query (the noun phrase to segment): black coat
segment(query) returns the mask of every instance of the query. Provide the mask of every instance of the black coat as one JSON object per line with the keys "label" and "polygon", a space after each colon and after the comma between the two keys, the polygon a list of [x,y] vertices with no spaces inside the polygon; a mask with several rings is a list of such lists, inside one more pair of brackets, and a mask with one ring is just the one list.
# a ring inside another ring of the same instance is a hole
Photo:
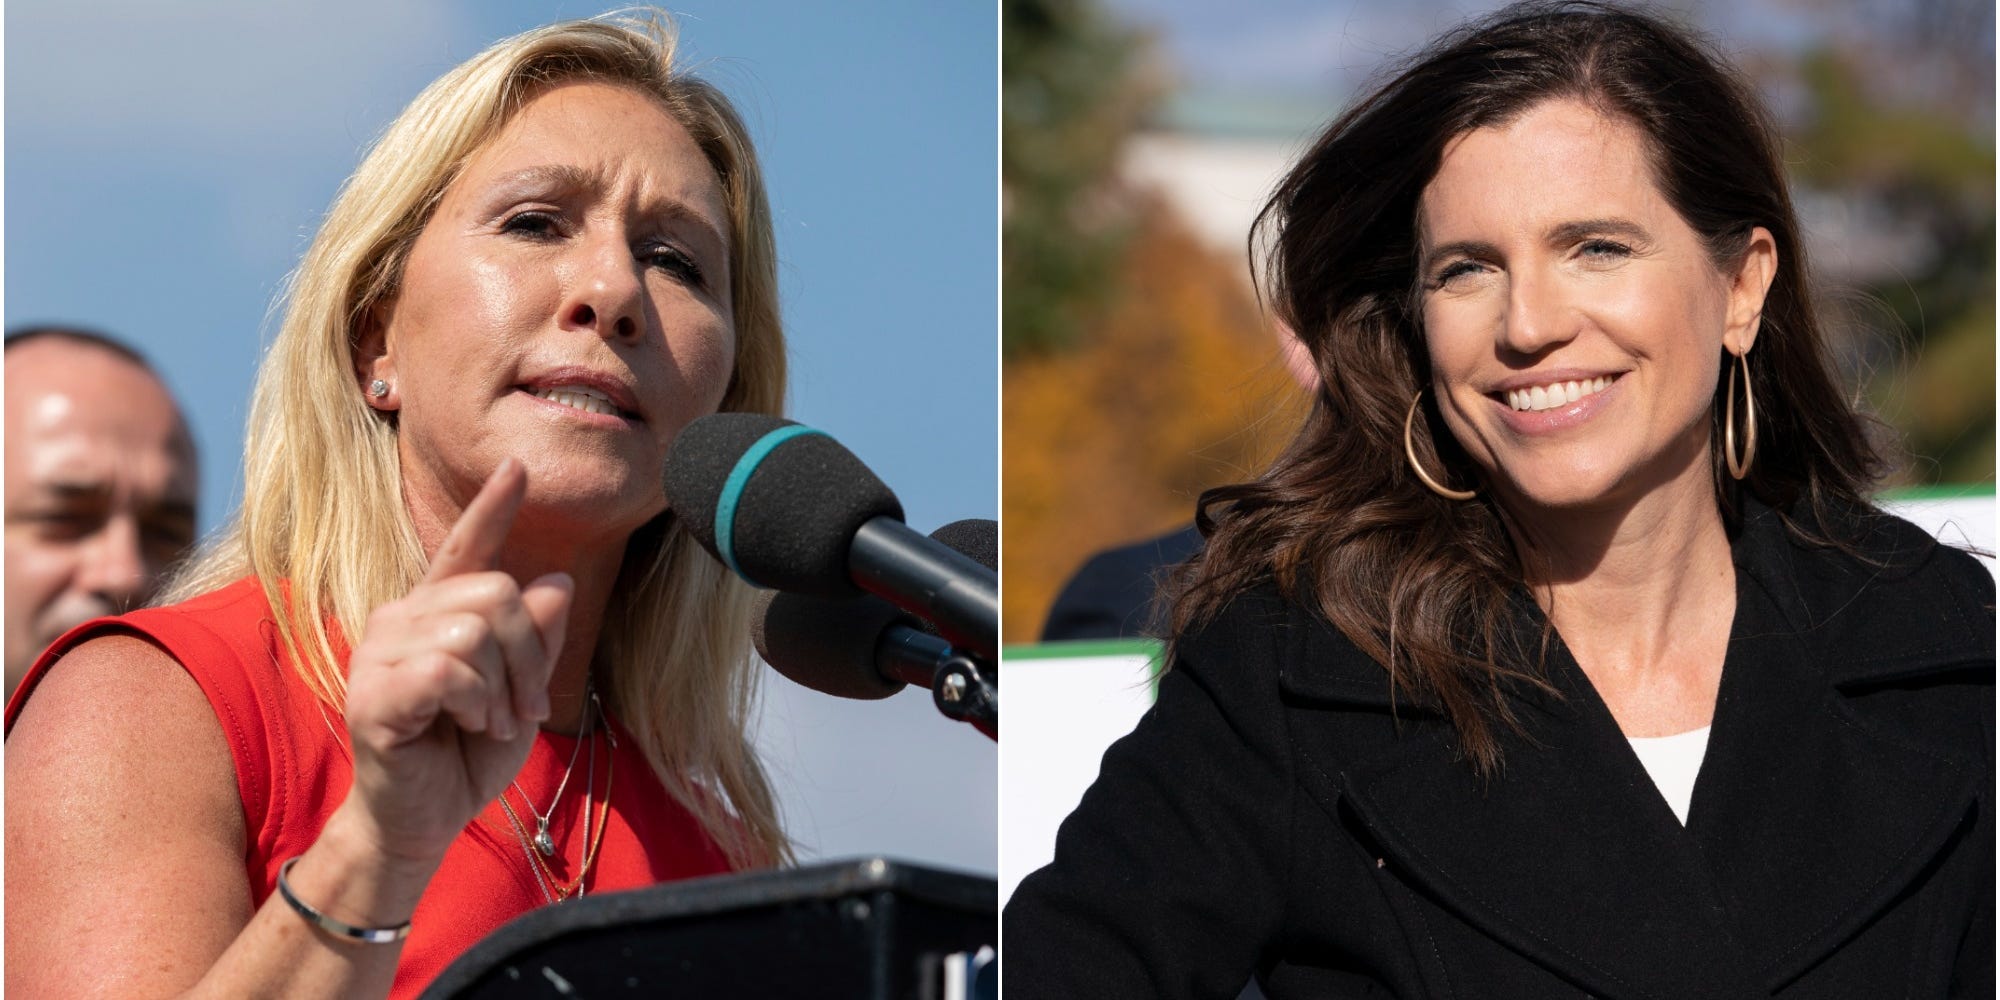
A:
{"label": "black coat", "polygon": [[[1004,914],[1003,970],[1006,997],[1232,997],[1253,973],[1269,997],[1657,998],[1994,996],[1994,580],[1974,559],[1893,518],[1874,518],[1859,548],[1879,566],[1792,540],[1769,510],[1754,509],[1734,544],[1738,599],[1713,724],[1685,829],[1677,821],[1600,699],[1558,640],[1547,669],[1564,698],[1519,701],[1532,742],[1508,738],[1503,773],[1484,782],[1455,754],[1448,724],[1404,698],[1392,714],[1383,671],[1326,622],[1264,589],[1245,593],[1210,626],[1185,638],[1142,724],[1107,752],[1099,779],[1060,830],[1054,864],[1023,880]],[[1518,625],[1540,630],[1541,618],[1523,597]]]}

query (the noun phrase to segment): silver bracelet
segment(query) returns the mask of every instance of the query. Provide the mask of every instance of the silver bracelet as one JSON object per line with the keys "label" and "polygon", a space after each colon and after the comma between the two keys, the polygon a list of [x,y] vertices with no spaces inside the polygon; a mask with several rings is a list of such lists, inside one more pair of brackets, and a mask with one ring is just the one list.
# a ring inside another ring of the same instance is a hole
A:
{"label": "silver bracelet", "polygon": [[360,927],[348,924],[325,915],[299,898],[288,885],[287,874],[300,857],[293,857],[282,864],[277,879],[277,889],[286,902],[306,921],[339,938],[370,944],[387,944],[400,942],[408,936],[411,926],[410,920],[391,927],[379,928]]}

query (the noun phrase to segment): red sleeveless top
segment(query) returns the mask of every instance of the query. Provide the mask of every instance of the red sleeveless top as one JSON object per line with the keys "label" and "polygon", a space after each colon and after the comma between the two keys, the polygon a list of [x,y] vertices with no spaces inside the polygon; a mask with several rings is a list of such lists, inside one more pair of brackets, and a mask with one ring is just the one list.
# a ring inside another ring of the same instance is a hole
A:
{"label": "red sleeveless top", "polygon": [[[274,615],[257,580],[247,578],[184,603],[86,623],[61,637],[37,660],[6,707],[5,724],[10,729],[34,687],[65,652],[90,637],[119,632],[147,637],[168,651],[195,679],[215,712],[232,754],[246,826],[245,862],[253,903],[259,907],[274,892],[279,866],[308,849],[349,789],[353,762],[343,721],[311,693],[295,673],[278,637]],[[583,812],[588,798],[593,831],[605,812],[601,845],[584,886],[592,894],[729,871],[728,858],[692,815],[667,794],[631,735],[612,719],[610,740],[586,740],[548,827],[556,849],[543,861],[559,883],[572,882],[583,855]],[[502,923],[549,902],[529,854],[537,820],[512,787],[503,796],[522,826],[518,830],[496,799],[454,841],[413,916],[390,997],[414,997],[456,957]],[[536,809],[546,811],[578,746],[574,738],[542,732],[516,781]],[[595,780],[585,795],[593,743]],[[344,662],[348,649],[336,638],[336,652]]]}

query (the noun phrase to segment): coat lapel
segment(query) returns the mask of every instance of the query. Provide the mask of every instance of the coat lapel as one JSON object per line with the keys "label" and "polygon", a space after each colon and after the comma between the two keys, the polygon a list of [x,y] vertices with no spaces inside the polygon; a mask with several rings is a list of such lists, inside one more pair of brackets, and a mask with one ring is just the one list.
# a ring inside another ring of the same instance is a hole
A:
{"label": "coat lapel", "polygon": [[[1301,755],[1320,758],[1301,777],[1324,808],[1336,814],[1344,803],[1412,882],[1481,931],[1600,997],[1765,997],[1812,967],[1887,907],[1970,822],[1982,790],[1978,762],[1885,729],[1854,710],[1842,688],[1919,680],[1929,671],[1993,669],[1992,611],[1913,587],[1883,566],[1854,575],[1846,557],[1798,549],[1769,510],[1753,506],[1738,545],[1738,607],[1711,736],[1685,830],[1673,815],[1594,690],[1558,638],[1547,667],[1563,698],[1522,698],[1530,742],[1510,741],[1502,774],[1483,782],[1456,753],[1450,728],[1421,705],[1391,702],[1381,672],[1324,622],[1302,631],[1280,682],[1296,707],[1394,713],[1401,721],[1390,749],[1356,755],[1338,740],[1302,741]],[[1543,619],[1523,595],[1516,627],[1539,630]]]}
{"label": "coat lapel", "polygon": [[1689,826],[1730,914],[1731,930],[1754,958],[1753,973],[1764,989],[1773,992],[1801,975],[1880,914],[1974,818],[1980,787],[1979,746],[1924,745],[1922,734],[1885,730],[1842,693],[1872,683],[1912,683],[1939,671],[1993,669],[1991,612],[1982,625],[1945,590],[1895,578],[1894,570],[1846,581],[1820,578],[1768,531],[1738,547],[1738,627],[1733,633],[1708,752],[1697,784]]}
{"label": "coat lapel", "polygon": [[[1343,798],[1385,853],[1385,860],[1469,924],[1593,994],[1609,998],[1748,997],[1745,958],[1726,930],[1721,898],[1712,887],[1702,860],[1568,652],[1557,642],[1550,653],[1549,674],[1564,698],[1524,697],[1524,718],[1534,743],[1510,742],[1502,774],[1484,781],[1456,754],[1451,732],[1433,716],[1401,705],[1401,716],[1421,718],[1391,750],[1359,761],[1325,762],[1343,768],[1322,791],[1323,805]],[[1357,679],[1307,669],[1285,678],[1286,689],[1296,697],[1365,708],[1371,699]],[[1521,626],[1540,631],[1539,617],[1524,611]]]}

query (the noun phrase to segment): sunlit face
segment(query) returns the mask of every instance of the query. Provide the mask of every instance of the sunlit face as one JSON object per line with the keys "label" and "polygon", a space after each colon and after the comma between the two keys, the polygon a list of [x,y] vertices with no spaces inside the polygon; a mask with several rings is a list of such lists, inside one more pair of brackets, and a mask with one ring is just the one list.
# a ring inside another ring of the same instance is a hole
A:
{"label": "sunlit face", "polygon": [[5,354],[5,675],[9,693],[47,643],[72,627],[94,617],[123,612],[148,600],[164,571],[194,541],[196,474],[192,443],[175,404],[157,378],[130,361],[101,348],[48,337],[20,343]]}
{"label": "sunlit face", "polygon": [[732,373],[734,346],[727,209],[717,175],[685,129],[648,96],[628,87],[580,81],[554,87],[527,102],[457,175],[411,250],[395,297],[363,338],[357,367],[364,383],[381,378],[391,391],[371,404],[398,412],[400,459],[412,504],[443,496],[449,506],[464,503],[506,455],[523,461],[530,484],[522,519],[583,532],[628,532],[665,509],[661,466],[680,428],[719,407]]}
{"label": "sunlit face", "polygon": [[1774,243],[1766,230],[1755,230],[1741,266],[1720,273],[1696,234],[1657,188],[1642,134],[1622,119],[1605,117],[1581,101],[1552,100],[1535,106],[1507,125],[1469,132],[1451,142],[1420,203],[1422,317],[1437,399],[1448,428],[1504,499],[1542,508],[1579,508],[1626,502],[1670,483],[1707,483],[1709,424],[1722,353],[1749,351],[1775,261]]}

